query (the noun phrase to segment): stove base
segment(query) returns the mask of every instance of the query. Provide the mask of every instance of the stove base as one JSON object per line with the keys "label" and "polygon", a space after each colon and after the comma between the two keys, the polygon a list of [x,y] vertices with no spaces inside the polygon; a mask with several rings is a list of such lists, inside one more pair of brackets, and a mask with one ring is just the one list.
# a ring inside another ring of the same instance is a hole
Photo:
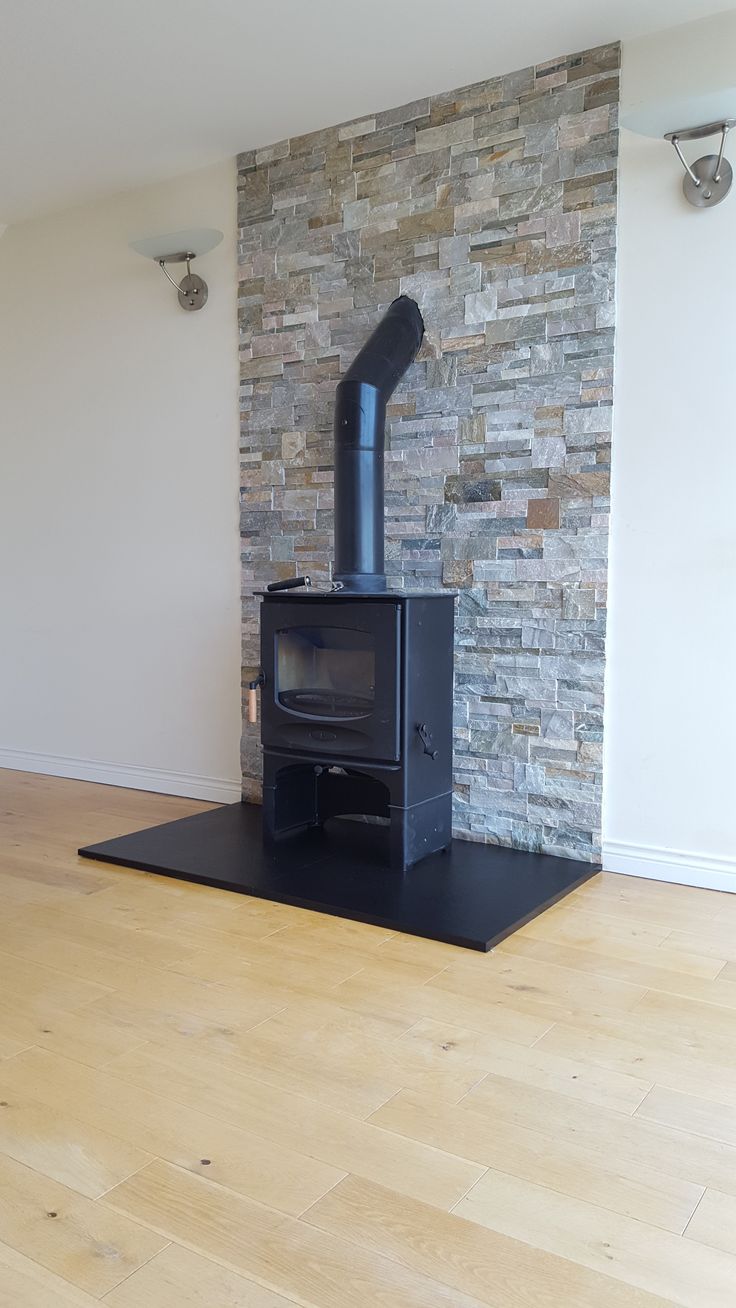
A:
{"label": "stove base", "polygon": [[372,815],[388,819],[388,839],[385,843],[385,861],[394,870],[404,872],[428,855],[445,850],[452,840],[452,792],[432,794],[412,803],[406,803],[406,776],[402,766],[366,765],[361,769],[351,768],[349,772],[316,766],[313,759],[306,761],[295,756],[280,756],[266,750],[263,757],[264,770],[262,811],[264,839],[269,843],[283,841],[341,815]]}
{"label": "stove base", "polygon": [[433,854],[405,873],[386,868],[386,827],[336,818],[323,830],[310,830],[274,845],[264,845],[260,806],[237,803],[80,849],[81,856],[369,923],[378,926],[485,952],[598,872],[599,865],[454,839],[446,852]]}

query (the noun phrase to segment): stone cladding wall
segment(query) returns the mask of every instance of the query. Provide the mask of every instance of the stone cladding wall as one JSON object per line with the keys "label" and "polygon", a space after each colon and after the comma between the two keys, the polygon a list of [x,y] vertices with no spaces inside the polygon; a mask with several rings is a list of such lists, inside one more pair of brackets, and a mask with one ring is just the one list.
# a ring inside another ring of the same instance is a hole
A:
{"label": "stone cladding wall", "polygon": [[[309,571],[316,583],[329,581],[332,552],[332,414],[336,382],[386,307],[401,292],[416,298],[426,319],[426,342],[389,406],[386,464],[386,553],[390,585],[459,590],[455,668],[455,829],[458,836],[592,859],[600,855],[602,741],[614,316],[619,46],[607,46],[519,71],[238,156],[244,680],[258,664],[258,604],[251,591],[269,581]],[[260,772],[258,729],[244,725],[244,794],[258,799]]]}

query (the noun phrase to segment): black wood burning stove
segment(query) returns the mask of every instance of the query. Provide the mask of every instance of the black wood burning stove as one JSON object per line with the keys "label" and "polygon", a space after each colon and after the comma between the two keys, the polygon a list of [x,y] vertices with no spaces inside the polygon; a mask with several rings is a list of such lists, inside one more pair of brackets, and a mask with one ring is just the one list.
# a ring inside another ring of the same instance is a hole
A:
{"label": "black wood burning stove", "polygon": [[265,594],[261,614],[262,660],[264,680],[262,695],[262,738],[264,749],[263,816],[265,837],[275,839],[338,815],[375,815],[389,819],[390,865],[404,870],[425,855],[446,847],[451,839],[452,762],[452,669],[454,597],[449,595],[385,593],[381,595],[331,593],[308,595]]}
{"label": "black wood burning stove", "polygon": [[333,590],[312,593],[306,577],[275,584],[262,593],[260,674],[262,738],[264,753],[264,835],[271,842],[340,815],[373,816],[388,819],[390,865],[402,869],[447,846],[451,839],[454,594],[388,591],[384,569],[383,457],[386,402],[422,343],[423,321],[415,301],[403,296],[395,300],[337,388],[335,423],[335,564]]}

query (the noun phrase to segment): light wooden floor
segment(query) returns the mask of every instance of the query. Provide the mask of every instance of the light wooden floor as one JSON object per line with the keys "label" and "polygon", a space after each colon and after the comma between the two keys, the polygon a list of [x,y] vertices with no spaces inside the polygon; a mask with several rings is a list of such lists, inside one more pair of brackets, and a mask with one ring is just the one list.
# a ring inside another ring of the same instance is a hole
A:
{"label": "light wooden floor", "polygon": [[76,846],[200,810],[207,805],[63,780],[0,771],[0,1308],[88,1308],[102,1300],[113,1308],[547,1308],[735,1308],[736,1285],[736,897],[603,875],[486,956],[277,905],[81,861]]}

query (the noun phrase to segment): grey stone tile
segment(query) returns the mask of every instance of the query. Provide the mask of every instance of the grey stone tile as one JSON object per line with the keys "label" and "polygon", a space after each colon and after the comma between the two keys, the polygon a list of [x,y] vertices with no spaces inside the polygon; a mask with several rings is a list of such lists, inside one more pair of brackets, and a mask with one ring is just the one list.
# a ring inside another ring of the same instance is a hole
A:
{"label": "grey stone tile", "polygon": [[[257,665],[257,607],[249,591],[271,579],[308,569],[314,577],[329,580],[332,549],[332,417],[335,384],[386,305],[399,290],[418,298],[428,331],[421,357],[392,399],[386,467],[386,555],[391,584],[459,588],[456,661],[456,831],[466,837],[591,859],[599,855],[606,551],[614,316],[617,47],[604,47],[247,152],[239,158],[238,312],[241,341],[241,483],[244,665]],[[246,725],[243,743],[244,791],[256,799],[260,789],[260,748]],[[552,515],[528,507],[539,499],[560,502],[559,526],[551,530]]]}

